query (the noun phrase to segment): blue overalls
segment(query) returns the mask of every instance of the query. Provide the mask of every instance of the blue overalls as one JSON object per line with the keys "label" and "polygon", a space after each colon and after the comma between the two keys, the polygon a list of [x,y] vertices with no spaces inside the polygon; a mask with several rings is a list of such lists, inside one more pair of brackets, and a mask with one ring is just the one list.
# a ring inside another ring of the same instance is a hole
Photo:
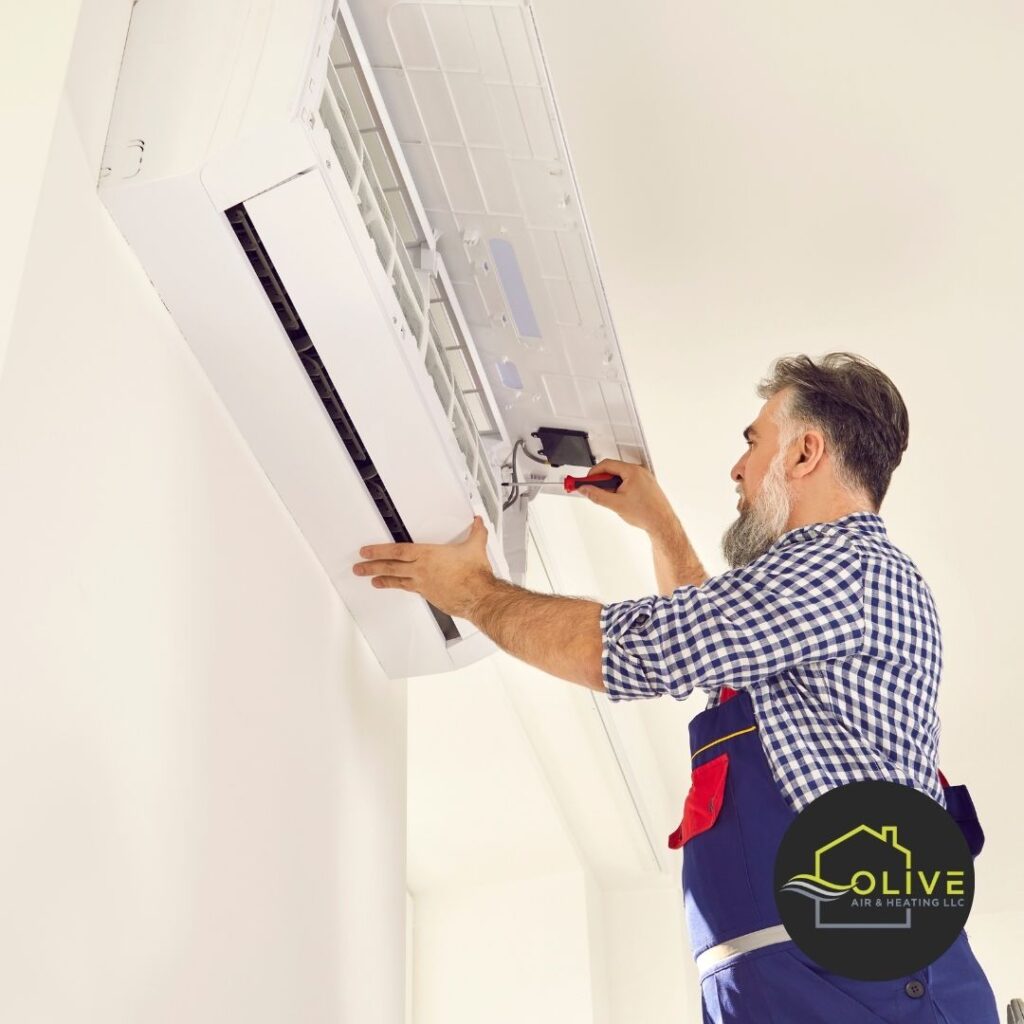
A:
{"label": "blue overalls", "polygon": [[[773,895],[773,873],[777,849],[795,814],[778,789],[763,749],[749,693],[724,688],[719,704],[696,715],[689,724],[692,778],[681,825],[669,839],[670,848],[683,847],[683,895],[690,942],[700,975],[704,1024],[827,1024],[1000,1024],[993,991],[963,932],[941,956],[914,975],[887,981],[863,981],[832,974],[815,963],[784,933]],[[942,777],[948,810],[961,825],[973,856],[978,854],[984,839],[966,786],[949,786]],[[763,930],[775,940],[758,948],[748,948],[765,939],[749,935]],[[744,936],[735,945],[719,945]]]}

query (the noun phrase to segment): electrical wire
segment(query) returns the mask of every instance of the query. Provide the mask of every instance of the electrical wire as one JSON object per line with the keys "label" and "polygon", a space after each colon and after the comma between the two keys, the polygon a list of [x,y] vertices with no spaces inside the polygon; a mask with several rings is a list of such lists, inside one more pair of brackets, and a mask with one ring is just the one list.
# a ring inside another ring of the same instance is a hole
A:
{"label": "electrical wire", "polygon": [[503,511],[511,507],[519,499],[519,486],[516,461],[516,455],[518,447],[525,444],[521,438],[515,441],[511,455],[511,479],[512,485],[509,497],[507,498],[502,507]]}
{"label": "electrical wire", "polygon": [[508,498],[502,505],[502,511],[507,510],[517,501],[520,495],[516,457],[518,448],[522,447],[523,453],[532,460],[545,465],[549,465],[548,460],[532,453],[527,448],[523,439],[519,438],[514,443],[510,459],[512,482],[511,492]]}

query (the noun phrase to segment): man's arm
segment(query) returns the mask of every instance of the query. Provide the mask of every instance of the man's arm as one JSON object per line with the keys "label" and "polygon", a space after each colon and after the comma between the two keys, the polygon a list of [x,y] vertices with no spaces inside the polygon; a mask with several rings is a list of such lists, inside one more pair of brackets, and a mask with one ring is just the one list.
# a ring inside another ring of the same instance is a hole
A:
{"label": "man's arm", "polygon": [[595,503],[611,509],[627,523],[645,531],[651,540],[656,576],[660,593],[667,596],[681,585],[700,586],[709,578],[691,544],[679,519],[653,474],[643,466],[606,458],[591,468],[588,473],[609,472],[622,477],[622,483],[615,493],[590,486],[581,488],[579,492]]}
{"label": "man's arm", "polygon": [[679,586],[687,585],[700,586],[710,578],[691,544],[680,521],[674,516],[668,521],[647,531],[651,541],[653,558],[659,593],[668,596]]}
{"label": "man's arm", "polygon": [[602,678],[602,635],[600,629],[601,604],[587,599],[536,593],[499,578],[482,574],[474,587],[474,598],[465,616],[507,653],[548,673],[600,692],[605,690]]}
{"label": "man's arm", "polygon": [[726,685],[738,689],[756,685],[801,663],[850,657],[865,643],[864,574],[860,555],[855,546],[825,537],[775,547],[748,564],[713,577],[700,587],[683,586],[666,596],[657,595],[603,605],[602,615],[603,669],[607,693],[611,701],[652,697],[665,693],[684,700],[696,687],[711,693]]}
{"label": "man's arm", "polygon": [[419,593],[438,609],[471,622],[508,653],[555,676],[603,692],[602,667],[603,640],[600,620],[602,605],[590,600],[536,593],[494,576],[486,551],[487,530],[480,515],[476,515],[465,540],[445,545],[404,542],[372,545],[361,548],[359,554],[370,560],[353,564],[354,575],[372,577],[372,586],[402,589]]}

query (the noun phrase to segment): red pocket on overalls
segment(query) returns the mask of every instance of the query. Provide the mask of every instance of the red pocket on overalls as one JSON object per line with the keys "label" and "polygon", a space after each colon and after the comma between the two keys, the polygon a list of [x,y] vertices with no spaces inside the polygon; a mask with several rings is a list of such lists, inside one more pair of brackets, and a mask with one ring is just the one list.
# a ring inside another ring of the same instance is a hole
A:
{"label": "red pocket on overalls", "polygon": [[691,785],[685,801],[683,817],[679,827],[668,838],[668,847],[678,849],[695,836],[713,826],[721,811],[728,768],[729,755],[724,753],[693,769],[691,777]]}

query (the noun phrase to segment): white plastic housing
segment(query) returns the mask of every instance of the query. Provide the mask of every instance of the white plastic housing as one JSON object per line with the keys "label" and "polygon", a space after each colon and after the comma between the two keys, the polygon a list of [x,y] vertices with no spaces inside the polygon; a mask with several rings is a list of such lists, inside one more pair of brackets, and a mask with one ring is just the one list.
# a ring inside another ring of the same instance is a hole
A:
{"label": "white plastic housing", "polygon": [[[500,488],[479,430],[466,423],[466,400],[453,379],[446,404],[438,393],[453,370],[436,366],[438,344],[425,323],[410,327],[409,295],[427,305],[441,278],[413,267],[408,250],[367,197],[382,192],[368,160],[354,189],[338,156],[338,124],[332,137],[321,116],[337,24],[330,2],[301,0],[273,4],[256,0],[144,0],[134,8],[115,100],[100,186],[101,196],[269,478],[359,625],[389,678],[441,672],[474,661],[495,649],[491,641],[463,619],[449,623],[448,638],[425,600],[410,591],[376,589],[350,571],[362,545],[395,540],[353,460],[226,214],[241,204],[412,540],[441,543],[463,538],[474,514],[483,514],[489,529],[488,553],[495,572],[508,576],[501,543]],[[474,389],[490,416],[491,438],[505,443],[486,386]],[[388,229],[393,249],[384,252],[367,227],[369,218]],[[401,274],[405,291],[399,294],[392,281]]]}

